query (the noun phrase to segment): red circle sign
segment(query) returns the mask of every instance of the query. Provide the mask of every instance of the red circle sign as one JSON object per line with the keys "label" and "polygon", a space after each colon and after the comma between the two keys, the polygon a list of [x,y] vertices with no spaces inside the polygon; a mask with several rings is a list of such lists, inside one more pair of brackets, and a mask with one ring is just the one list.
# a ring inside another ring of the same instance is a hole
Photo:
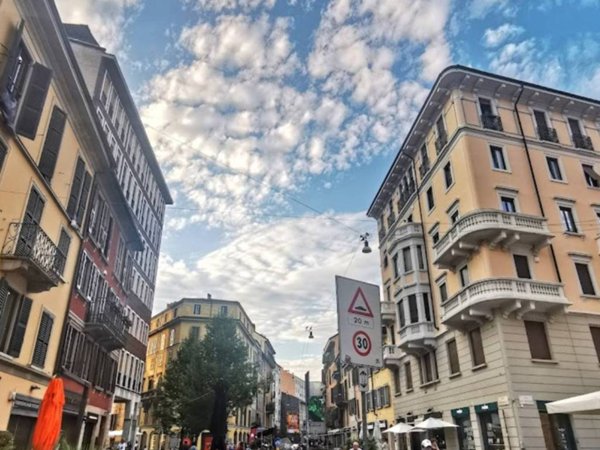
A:
{"label": "red circle sign", "polygon": [[366,356],[370,353],[371,349],[371,340],[367,333],[363,331],[357,331],[353,337],[353,347],[356,353],[361,356]]}

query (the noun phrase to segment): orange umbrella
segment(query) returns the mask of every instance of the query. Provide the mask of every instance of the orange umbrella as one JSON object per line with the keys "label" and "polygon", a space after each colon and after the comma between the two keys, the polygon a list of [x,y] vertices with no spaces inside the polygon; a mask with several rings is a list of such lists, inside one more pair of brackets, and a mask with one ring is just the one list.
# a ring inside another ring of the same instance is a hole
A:
{"label": "orange umbrella", "polygon": [[32,442],[33,450],[53,450],[58,440],[61,429],[62,416],[64,403],[65,403],[63,382],[61,378],[54,377],[49,383],[40,407],[36,424],[33,435]]}

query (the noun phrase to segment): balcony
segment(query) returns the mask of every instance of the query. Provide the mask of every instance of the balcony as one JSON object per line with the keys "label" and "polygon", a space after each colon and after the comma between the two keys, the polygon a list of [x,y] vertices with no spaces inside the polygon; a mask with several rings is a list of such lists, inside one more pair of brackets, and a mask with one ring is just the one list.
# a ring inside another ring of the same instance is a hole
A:
{"label": "balcony", "polygon": [[5,272],[18,272],[26,279],[28,292],[35,293],[46,291],[56,286],[62,282],[59,272],[59,268],[64,266],[64,256],[59,252],[57,247],[54,243],[38,224],[32,223],[13,223],[9,224],[8,230],[1,254],[0,267]]}
{"label": "balcony", "polygon": [[539,139],[543,141],[545,141],[557,143],[559,142],[556,130],[554,128],[548,127],[542,127],[538,128]]}
{"label": "balcony", "polygon": [[381,316],[383,324],[394,324],[396,317],[395,308],[396,306],[394,302],[390,301],[381,302]]}
{"label": "balcony", "polygon": [[495,311],[500,312],[506,319],[513,313],[519,321],[531,314],[552,314],[562,310],[570,304],[564,294],[561,284],[523,279],[501,278],[479,280],[472,283],[442,304],[442,322],[451,327],[460,328],[475,323],[482,323],[486,320],[492,320]]}
{"label": "balcony", "polygon": [[107,350],[110,351],[124,347],[126,340],[126,335],[129,325],[129,321],[125,315],[123,308],[118,302],[118,300],[103,300],[99,299],[95,302],[90,304],[87,313],[85,331],[90,336]]}
{"label": "balcony", "polygon": [[502,121],[501,120],[500,116],[494,115],[487,115],[487,114],[481,116],[482,124],[485,129],[489,129],[499,131],[503,131]]}
{"label": "balcony", "polygon": [[531,247],[533,253],[537,254],[539,249],[547,245],[553,236],[547,228],[546,219],[541,217],[495,210],[479,210],[466,215],[458,220],[452,227],[434,246],[434,263],[441,268],[454,268],[469,257],[472,252],[485,242],[489,243],[491,248],[499,247],[509,248],[516,244],[526,245]]}
{"label": "balcony", "polygon": [[437,154],[441,152],[448,141],[447,135],[444,133],[439,135],[435,142],[435,146]]}
{"label": "balcony", "polygon": [[397,224],[397,226],[393,229],[388,237],[388,253],[390,253],[394,246],[400,241],[408,239],[412,237],[416,237],[422,239],[423,235],[422,227],[420,223],[412,222]]}
{"label": "balcony", "polygon": [[593,151],[594,149],[591,139],[589,136],[577,135],[573,135],[573,138],[574,144],[576,148],[585,149]]}
{"label": "balcony", "polygon": [[385,345],[383,348],[383,358],[385,366],[394,365],[398,365],[400,362],[401,350],[397,346],[393,345]]}
{"label": "balcony", "polygon": [[409,324],[400,330],[399,335],[400,336],[399,343],[400,348],[409,354],[426,352],[436,347],[435,334],[435,328],[433,322],[419,322],[417,323]]}
{"label": "balcony", "polygon": [[423,178],[424,178],[430,168],[430,164],[428,159],[424,159],[422,162],[422,163],[419,168],[419,173],[422,179]]}

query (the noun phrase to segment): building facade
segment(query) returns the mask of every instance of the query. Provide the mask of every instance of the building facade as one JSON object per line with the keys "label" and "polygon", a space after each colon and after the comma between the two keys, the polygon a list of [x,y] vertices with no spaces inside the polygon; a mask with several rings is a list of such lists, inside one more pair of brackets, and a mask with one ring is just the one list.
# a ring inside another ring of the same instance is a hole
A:
{"label": "building facade", "polygon": [[599,287],[600,261],[597,240],[600,212],[600,173],[598,169],[600,142],[600,105],[598,101],[544,87],[459,66],[447,68],[436,80],[367,214],[378,221],[382,275],[385,297],[381,315],[386,327],[385,363],[391,368],[397,389],[393,400],[395,419],[412,423],[426,417],[437,416],[460,425],[459,429],[437,433],[441,447],[467,449],[553,448],[578,449],[597,448],[599,420],[588,416],[547,415],[546,402],[600,389],[600,319]]}
{"label": "building facade", "polygon": [[[123,334],[122,325],[118,324],[119,343],[110,344],[106,351],[112,351],[116,362],[116,377],[113,391],[112,416],[108,432],[117,441],[123,439],[133,444],[139,439],[137,421],[140,405],[150,318],[152,309],[165,209],[172,199],[116,57],[99,46],[87,26],[66,24],[65,28],[71,47],[83,79],[112,161],[114,176],[107,185],[116,191],[120,198],[117,202],[106,202],[104,193],[98,189],[89,218],[90,248],[86,248],[80,267],[84,286],[88,277],[85,266],[90,261],[90,275],[93,280],[100,271],[102,288],[107,290],[114,303],[124,308],[128,323]],[[112,243],[102,248],[105,239]],[[117,224],[117,219],[127,220],[122,224]],[[122,231],[138,235],[131,237]],[[101,410],[108,404],[102,401]],[[114,209],[119,205],[120,211]]]}
{"label": "building facade", "polygon": [[142,399],[142,407],[140,414],[141,445],[151,450],[159,449],[161,444],[167,441],[168,436],[161,433],[153,413],[157,385],[165,374],[169,360],[175,358],[180,345],[188,338],[203,339],[206,333],[207,325],[211,318],[218,316],[225,316],[233,318],[237,321],[239,336],[248,348],[248,360],[256,364],[259,374],[260,387],[250,406],[235,411],[229,419],[227,439],[231,442],[248,442],[253,429],[263,428],[272,422],[275,411],[273,404],[273,412],[269,412],[276,392],[273,372],[276,370],[275,353],[268,339],[256,331],[255,326],[239,302],[226,300],[214,299],[209,296],[205,298],[185,298],[168,305],[166,309],[152,317],[149,335]]}
{"label": "building facade", "polygon": [[[0,41],[5,50],[0,58],[0,218],[0,379],[0,396],[5,404],[0,410],[0,430],[9,429],[14,435],[17,448],[28,448],[40,401],[60,359],[63,329],[66,322],[72,288],[76,281],[77,263],[86,231],[84,225],[91,206],[90,191],[103,183],[98,173],[111,172],[111,161],[95,119],[95,115],[86,99],[85,87],[77,68],[59,16],[52,1],[3,1],[0,5]],[[77,420],[82,402],[81,392],[66,389],[65,425]],[[109,384],[111,365],[107,365],[95,375],[98,385]]]}

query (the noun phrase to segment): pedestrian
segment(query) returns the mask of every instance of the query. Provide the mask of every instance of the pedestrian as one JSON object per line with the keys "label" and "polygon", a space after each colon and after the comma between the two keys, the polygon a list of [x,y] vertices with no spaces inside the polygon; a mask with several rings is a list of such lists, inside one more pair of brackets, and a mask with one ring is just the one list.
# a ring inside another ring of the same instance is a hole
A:
{"label": "pedestrian", "polygon": [[437,443],[437,438],[432,438],[431,440],[432,446],[432,450],[439,450],[438,441]]}
{"label": "pedestrian", "polygon": [[197,446],[193,443],[192,444],[189,449],[190,450],[198,450]]}
{"label": "pedestrian", "polygon": [[388,450],[388,443],[386,439],[382,438],[381,441],[381,450]]}
{"label": "pedestrian", "polygon": [[243,443],[241,441],[237,443],[239,444],[237,445],[236,450],[245,450]]}
{"label": "pedestrian", "polygon": [[428,439],[424,439],[421,443],[421,446],[422,450],[433,450],[432,442]]}
{"label": "pedestrian", "polygon": [[122,441],[118,444],[117,449],[120,450],[127,450],[127,444],[125,440],[123,439],[120,440]]}
{"label": "pedestrian", "polygon": [[358,442],[356,441],[354,441],[352,445],[352,450],[363,450],[360,447]]}

